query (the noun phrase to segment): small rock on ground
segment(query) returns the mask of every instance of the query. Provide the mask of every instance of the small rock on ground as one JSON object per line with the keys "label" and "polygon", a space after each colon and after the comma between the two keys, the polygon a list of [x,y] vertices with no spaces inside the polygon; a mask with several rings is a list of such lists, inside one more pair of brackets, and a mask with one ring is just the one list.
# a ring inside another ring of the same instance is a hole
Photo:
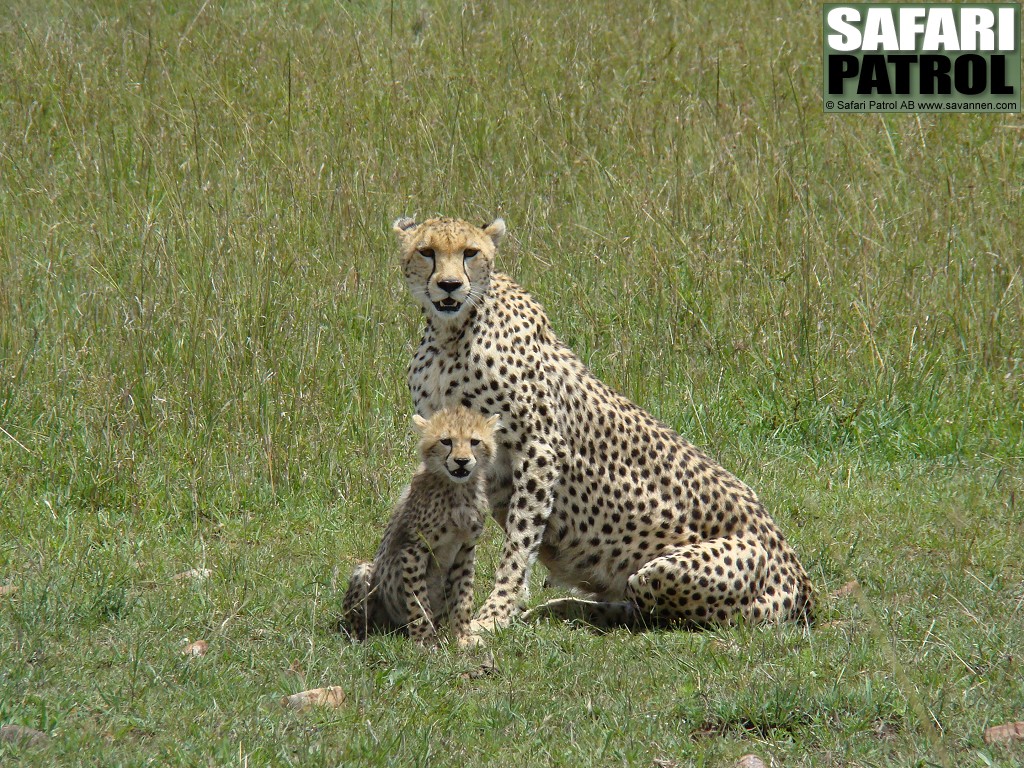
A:
{"label": "small rock on ground", "polygon": [[1024,722],[1014,722],[992,727],[986,729],[983,735],[983,739],[986,744],[1005,743],[1024,741]]}
{"label": "small rock on ground", "polygon": [[201,657],[206,655],[209,649],[209,645],[207,641],[201,639],[188,644],[183,650],[182,653],[187,656],[192,657]]}
{"label": "small rock on ground", "polygon": [[296,711],[303,711],[313,707],[337,708],[343,705],[346,697],[343,689],[339,686],[312,689],[281,698],[281,705]]}

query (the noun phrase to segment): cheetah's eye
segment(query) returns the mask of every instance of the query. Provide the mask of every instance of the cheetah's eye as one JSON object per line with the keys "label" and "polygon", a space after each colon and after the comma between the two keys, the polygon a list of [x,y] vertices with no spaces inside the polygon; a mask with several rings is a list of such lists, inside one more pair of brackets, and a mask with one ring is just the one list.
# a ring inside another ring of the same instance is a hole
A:
{"label": "cheetah's eye", "polygon": [[479,445],[481,441],[480,440],[480,439],[473,438],[470,442],[472,447],[475,447]]}
{"label": "cheetah's eye", "polygon": [[417,251],[423,258],[432,260],[435,256],[435,251],[430,248],[424,248]]}
{"label": "cheetah's eye", "polygon": [[440,444],[446,447],[451,447],[452,445],[452,440],[449,438],[443,438],[439,440]]}
{"label": "cheetah's eye", "polygon": [[463,254],[465,259],[471,259],[478,255],[479,251],[478,249],[466,248]]}

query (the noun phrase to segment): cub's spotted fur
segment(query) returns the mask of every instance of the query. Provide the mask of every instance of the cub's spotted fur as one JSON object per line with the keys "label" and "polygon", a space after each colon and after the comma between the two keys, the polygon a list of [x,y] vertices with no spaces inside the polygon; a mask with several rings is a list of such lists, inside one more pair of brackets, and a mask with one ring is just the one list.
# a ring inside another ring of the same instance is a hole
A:
{"label": "cub's spotted fur", "polygon": [[506,229],[502,219],[480,228],[458,219],[440,218],[418,223],[410,218],[396,221],[403,274],[413,296],[424,312],[426,327],[407,377],[417,411],[425,416],[456,404],[501,416],[503,428],[487,482],[491,509],[507,534],[493,589],[471,627],[473,632],[505,625],[525,598],[529,571],[539,556],[555,581],[584,591],[594,602],[563,600],[548,605],[549,613],[628,622],[728,623],[740,617],[751,622],[809,619],[813,600],[810,582],[796,555],[753,491],[687,440],[599,381],[553,332],[543,308],[508,276],[492,270],[497,246]]}
{"label": "cub's spotted fur", "polygon": [[458,406],[437,411],[427,420],[416,414],[412,420],[421,433],[419,450],[422,461],[398,503],[373,562],[359,564],[353,572],[343,604],[343,625],[356,639],[364,639],[368,632],[402,630],[422,644],[433,640],[440,625],[447,620],[451,634],[465,642],[472,612],[475,545],[482,531],[486,515],[485,478],[496,449],[495,434],[499,416],[486,416]]}

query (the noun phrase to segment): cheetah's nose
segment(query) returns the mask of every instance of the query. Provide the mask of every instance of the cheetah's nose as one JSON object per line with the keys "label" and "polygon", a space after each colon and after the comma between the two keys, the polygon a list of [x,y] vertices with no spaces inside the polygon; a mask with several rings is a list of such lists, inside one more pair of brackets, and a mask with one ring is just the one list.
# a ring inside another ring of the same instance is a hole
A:
{"label": "cheetah's nose", "polygon": [[438,285],[441,289],[450,294],[460,288],[463,284],[461,280],[450,278],[438,281]]}
{"label": "cheetah's nose", "polygon": [[456,464],[460,466],[460,467],[464,467],[470,462],[470,458],[455,458],[454,460]]}

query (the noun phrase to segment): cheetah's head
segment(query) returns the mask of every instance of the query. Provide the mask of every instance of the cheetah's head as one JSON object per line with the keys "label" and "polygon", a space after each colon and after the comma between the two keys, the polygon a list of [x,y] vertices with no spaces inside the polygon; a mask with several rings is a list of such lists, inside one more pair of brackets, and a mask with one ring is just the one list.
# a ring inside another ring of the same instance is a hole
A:
{"label": "cheetah's head", "polygon": [[498,414],[487,416],[460,406],[440,410],[428,419],[415,414],[412,421],[421,434],[419,447],[421,458],[432,473],[441,475],[457,483],[467,482],[479,472],[486,472],[496,450],[495,431],[500,428]]}
{"label": "cheetah's head", "polygon": [[487,292],[497,244],[505,233],[505,222],[499,218],[480,228],[459,219],[445,218],[430,219],[421,223],[409,218],[400,218],[394,222],[393,228],[399,239],[403,273],[413,296],[429,315],[445,323],[452,323],[465,316],[463,310],[478,303]]}

